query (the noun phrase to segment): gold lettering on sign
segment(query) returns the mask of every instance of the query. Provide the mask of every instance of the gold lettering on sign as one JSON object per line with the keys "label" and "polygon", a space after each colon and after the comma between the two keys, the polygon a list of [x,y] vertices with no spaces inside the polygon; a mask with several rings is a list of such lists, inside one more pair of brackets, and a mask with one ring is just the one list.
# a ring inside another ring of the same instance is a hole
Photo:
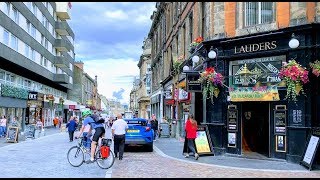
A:
{"label": "gold lettering on sign", "polygon": [[235,54],[242,53],[247,53],[261,51],[265,51],[270,50],[278,48],[277,47],[276,41],[273,41],[269,42],[265,42],[257,43],[253,44],[243,45],[239,47],[235,46],[234,48],[234,52]]}

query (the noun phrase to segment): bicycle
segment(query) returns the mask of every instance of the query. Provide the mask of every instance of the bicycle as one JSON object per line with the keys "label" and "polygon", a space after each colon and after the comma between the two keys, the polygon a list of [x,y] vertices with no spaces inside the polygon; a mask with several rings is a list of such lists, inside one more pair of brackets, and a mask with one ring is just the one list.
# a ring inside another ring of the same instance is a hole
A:
{"label": "bicycle", "polygon": [[[85,154],[89,154],[90,156],[90,149],[88,149],[84,146],[85,140],[84,142],[84,137],[80,137],[78,140],[78,145],[70,148],[67,154],[67,157],[68,161],[72,166],[77,167],[81,166],[85,161]],[[104,169],[108,169],[113,166],[115,160],[115,156],[112,150],[110,149],[109,150],[109,156],[105,158],[102,157],[100,150],[101,145],[104,144],[105,144],[110,148],[110,147],[112,140],[110,139],[102,138],[101,141],[101,143],[96,147],[94,159],[97,163],[100,168]],[[73,160],[77,160],[80,162],[73,162]]]}

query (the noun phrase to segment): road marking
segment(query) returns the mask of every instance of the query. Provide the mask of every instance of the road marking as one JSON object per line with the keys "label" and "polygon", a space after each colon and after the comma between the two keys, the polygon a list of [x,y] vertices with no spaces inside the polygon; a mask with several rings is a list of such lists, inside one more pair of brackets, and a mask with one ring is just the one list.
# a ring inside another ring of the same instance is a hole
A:
{"label": "road marking", "polygon": [[183,162],[192,163],[200,165],[204,165],[214,167],[229,169],[232,168],[232,169],[245,170],[259,171],[272,172],[304,172],[310,172],[306,170],[279,170],[261,169],[247,168],[235,167],[219,165],[203,163],[190,161],[189,160],[185,160],[169,156],[164,153],[158,148],[154,145],[154,149],[156,152],[157,153],[162,156],[168,158]]}

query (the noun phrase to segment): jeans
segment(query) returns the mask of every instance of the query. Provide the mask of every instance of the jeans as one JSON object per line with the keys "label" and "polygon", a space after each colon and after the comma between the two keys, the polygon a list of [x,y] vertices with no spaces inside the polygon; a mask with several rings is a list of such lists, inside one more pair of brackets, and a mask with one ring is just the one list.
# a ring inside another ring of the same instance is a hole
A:
{"label": "jeans", "polygon": [[124,149],[125,143],[125,135],[115,135],[114,138],[114,152],[117,157],[118,151],[119,153],[119,158],[123,158]]}
{"label": "jeans", "polygon": [[92,135],[88,135],[88,132],[83,132],[84,141],[83,144],[87,149],[90,149],[91,145],[91,141],[92,142],[90,138]]}
{"label": "jeans", "polygon": [[0,136],[5,136],[6,131],[6,127],[4,126],[0,126]]}
{"label": "jeans", "polygon": [[189,139],[188,137],[187,141],[188,139],[187,144],[188,144],[187,153],[189,153],[189,148],[191,151],[191,153],[192,151],[195,155],[196,153],[194,141],[194,139]]}
{"label": "jeans", "polygon": [[153,129],[154,131],[154,141],[156,139],[158,132],[158,130]]}

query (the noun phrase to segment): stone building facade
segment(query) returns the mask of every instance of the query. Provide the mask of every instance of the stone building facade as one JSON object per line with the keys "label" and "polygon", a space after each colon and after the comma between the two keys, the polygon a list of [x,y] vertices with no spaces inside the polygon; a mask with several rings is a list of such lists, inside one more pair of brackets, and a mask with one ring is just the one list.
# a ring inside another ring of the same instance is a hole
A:
{"label": "stone building facade", "polygon": [[[232,72],[246,64],[259,68],[259,63],[265,62],[278,63],[278,71],[280,70],[282,62],[287,62],[291,59],[295,59],[304,66],[308,67],[309,62],[314,62],[319,56],[318,44],[319,34],[319,2],[159,2],[155,4],[157,9],[151,17],[153,21],[148,37],[152,40],[151,55],[152,83],[151,94],[151,104],[159,103],[159,109],[155,110],[159,117],[169,117],[176,127],[173,134],[177,137],[183,136],[183,122],[186,113],[193,113],[198,123],[207,126],[210,134],[209,139],[216,154],[230,153],[247,156],[257,153],[264,157],[284,159],[294,162],[299,162],[304,152],[304,146],[307,142],[309,136],[315,127],[319,127],[318,111],[319,107],[318,93],[311,93],[310,89],[317,89],[319,83],[317,79],[309,75],[311,83],[307,86],[307,97],[299,96],[298,105],[283,99],[287,89],[277,84],[280,100],[256,101],[252,103],[250,99],[238,100],[231,99],[229,89],[224,87],[220,89],[220,93],[213,103],[203,98],[201,92],[191,92],[189,101],[181,101],[179,93],[186,89],[185,81],[185,73],[181,73],[185,65],[189,66],[192,70],[202,72],[208,67],[213,67],[225,77],[225,84],[228,88],[234,85],[233,79],[238,75]],[[284,107],[286,122],[284,127],[287,132],[282,134],[275,130],[276,115],[280,107]],[[198,45],[194,52],[189,53],[189,44],[200,35],[205,40]],[[236,111],[236,130],[229,130],[230,111]],[[296,38],[300,43],[297,48],[287,46],[291,38]],[[213,60],[209,58],[207,53],[213,49],[217,55]],[[249,50],[249,46],[255,43],[259,43],[259,50]],[[264,44],[269,45],[272,41],[277,46],[272,49],[265,48]],[[192,63],[192,58],[196,55],[200,57],[199,63]],[[243,84],[234,86],[240,89],[253,87]],[[183,62],[178,67],[176,72],[174,66],[179,59]],[[248,47],[241,52],[237,51],[237,47]],[[248,126],[261,128],[255,131]],[[269,70],[260,65],[261,69]],[[260,112],[264,116],[258,116]]]}
{"label": "stone building facade", "polygon": [[138,95],[137,100],[139,105],[138,112],[138,117],[149,119],[151,117],[150,110],[150,99],[149,95],[151,90],[151,65],[150,67],[151,61],[150,57],[151,53],[151,47],[150,40],[146,39],[143,44],[142,49],[143,49],[143,53],[140,57],[140,59],[137,65],[139,67],[140,71],[140,81],[139,86],[137,92]]}

